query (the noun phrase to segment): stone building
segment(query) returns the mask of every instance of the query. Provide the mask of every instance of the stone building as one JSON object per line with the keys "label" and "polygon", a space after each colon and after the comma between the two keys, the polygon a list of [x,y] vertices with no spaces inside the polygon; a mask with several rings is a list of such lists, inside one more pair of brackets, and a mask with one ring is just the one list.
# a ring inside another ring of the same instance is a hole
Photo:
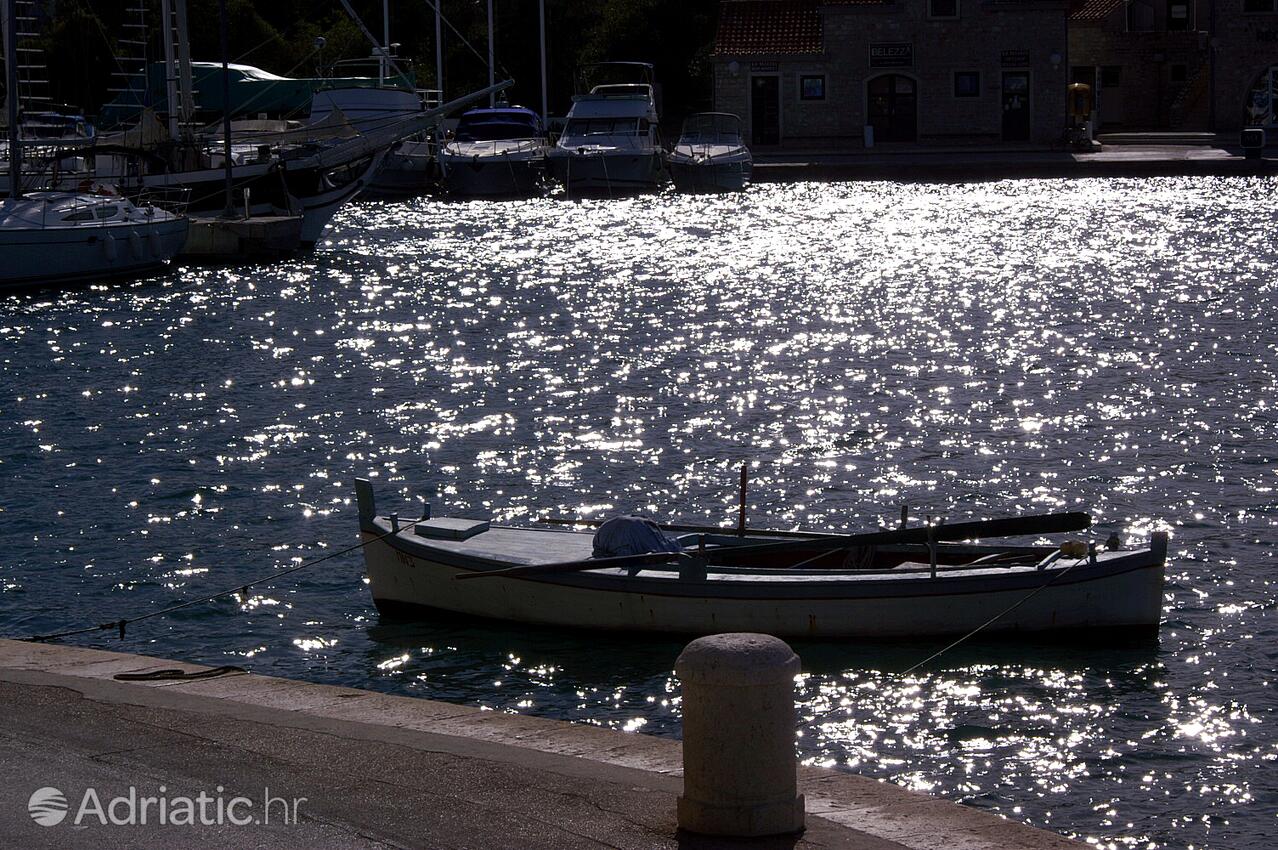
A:
{"label": "stone building", "polygon": [[1278,129],[1278,0],[1199,0],[1215,4],[1214,27],[1211,35],[1213,72],[1208,83],[1213,110],[1214,130],[1230,131],[1254,124]]}
{"label": "stone building", "polygon": [[1271,70],[1278,62],[1278,2],[1274,0],[1077,0],[1070,13],[1069,52],[1071,80],[1097,85],[1097,113],[1099,130],[1207,130],[1234,131],[1247,124],[1276,125],[1274,104],[1278,99],[1278,74]]}
{"label": "stone building", "polygon": [[831,149],[902,143],[942,146],[1017,143],[1049,144],[1062,138],[1066,125],[1066,89],[1069,78],[1066,0],[723,0],[714,55],[714,108],[741,116],[751,144],[758,148]]}

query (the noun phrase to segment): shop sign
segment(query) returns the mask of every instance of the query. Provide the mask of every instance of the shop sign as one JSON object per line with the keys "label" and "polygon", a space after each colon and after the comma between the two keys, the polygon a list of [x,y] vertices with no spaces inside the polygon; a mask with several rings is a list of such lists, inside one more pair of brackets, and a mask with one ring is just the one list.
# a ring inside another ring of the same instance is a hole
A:
{"label": "shop sign", "polygon": [[1001,65],[1005,67],[1024,67],[1029,65],[1029,52],[1026,50],[1005,50],[1001,52]]}
{"label": "shop sign", "polygon": [[913,43],[906,43],[893,42],[889,43],[870,43],[869,48],[869,68],[897,68],[912,67],[914,63]]}
{"label": "shop sign", "polygon": [[765,72],[775,72],[779,71],[779,63],[775,62],[750,62],[749,71],[756,73]]}

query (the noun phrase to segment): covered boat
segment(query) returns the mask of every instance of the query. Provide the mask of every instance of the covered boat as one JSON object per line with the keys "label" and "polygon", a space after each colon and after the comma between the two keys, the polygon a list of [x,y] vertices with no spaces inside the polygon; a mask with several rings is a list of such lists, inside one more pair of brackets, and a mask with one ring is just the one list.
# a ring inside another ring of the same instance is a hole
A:
{"label": "covered boat", "polygon": [[699,113],[686,118],[679,139],[666,159],[671,177],[677,189],[686,192],[725,191],[741,191],[749,184],[752,174],[752,157],[742,138],[740,119],[736,115],[725,113]]}
{"label": "covered boat", "polygon": [[444,188],[452,195],[463,197],[516,197],[533,195],[543,192],[547,141],[540,117],[530,109],[516,106],[471,109],[463,114],[452,137],[441,149],[439,159]]}
{"label": "covered boat", "polygon": [[370,482],[357,482],[366,567],[373,599],[381,612],[400,613],[438,609],[479,617],[563,627],[698,634],[745,631],[789,637],[838,638],[909,638],[964,634],[979,628],[988,633],[1110,629],[1148,631],[1157,629],[1162,608],[1167,535],[1155,534],[1149,547],[1126,550],[1094,547],[1075,540],[1063,546],[975,544],[955,541],[1047,529],[1085,528],[1090,521],[1083,513],[1028,517],[853,535],[762,533],[747,535],[701,531],[677,537],[671,551],[596,557],[596,534],[560,529],[496,526],[484,521],[442,518],[410,521],[376,515]]}

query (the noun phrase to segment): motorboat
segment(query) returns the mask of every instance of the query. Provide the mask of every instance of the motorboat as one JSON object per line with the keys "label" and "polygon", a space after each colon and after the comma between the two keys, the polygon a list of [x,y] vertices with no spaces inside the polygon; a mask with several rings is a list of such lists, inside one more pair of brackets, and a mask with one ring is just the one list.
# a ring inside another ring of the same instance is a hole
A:
{"label": "motorboat", "polygon": [[185,214],[153,203],[135,203],[124,197],[98,194],[42,191],[5,199],[0,205],[0,283],[7,286],[51,284],[132,274],[165,265],[182,249],[187,237],[189,222]]}
{"label": "motorboat", "polygon": [[377,608],[388,615],[430,616],[439,610],[467,616],[568,628],[695,634],[744,631],[803,638],[914,638],[969,634],[976,629],[988,634],[1110,630],[1148,633],[1158,628],[1162,610],[1167,536],[1158,532],[1144,548],[1122,549],[1114,538],[1101,548],[1076,539],[1057,545],[1011,545],[969,541],[1083,528],[1091,523],[1086,514],[1061,514],[899,529],[856,535],[766,532],[732,534],[730,529],[704,529],[671,537],[666,526],[650,552],[599,549],[606,524],[596,531],[495,525],[486,520],[425,516],[418,521],[377,515],[370,482],[356,481],[367,580]]}
{"label": "motorboat", "polygon": [[439,160],[444,188],[449,194],[461,197],[478,197],[491,196],[522,197],[540,193],[544,186],[546,151],[546,140],[540,117],[532,110],[515,105],[472,109],[463,114],[452,136],[440,150]]}
{"label": "motorboat", "polygon": [[618,69],[642,77],[640,82],[604,83],[590,87],[588,93],[575,95],[562,133],[547,156],[553,177],[564,186],[569,194],[617,194],[656,190],[668,180],[658,133],[658,116],[650,63],[612,62],[590,66],[585,75]]}
{"label": "motorboat", "polygon": [[667,157],[667,163],[674,186],[683,192],[729,191],[741,191],[749,184],[752,173],[752,156],[743,141],[739,116],[727,113],[697,113],[685,119],[678,141]]}

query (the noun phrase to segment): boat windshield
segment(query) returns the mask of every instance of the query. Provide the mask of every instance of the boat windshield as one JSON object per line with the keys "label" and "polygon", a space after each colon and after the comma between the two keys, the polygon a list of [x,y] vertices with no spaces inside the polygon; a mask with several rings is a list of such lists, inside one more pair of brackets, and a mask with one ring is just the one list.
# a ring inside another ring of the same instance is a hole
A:
{"label": "boat windshield", "polygon": [[462,142],[493,141],[537,138],[541,133],[532,120],[517,116],[510,115],[497,117],[479,117],[472,119],[463,116],[456,130],[455,139]]}
{"label": "boat windshield", "polygon": [[591,90],[591,94],[606,97],[636,97],[651,98],[652,89],[648,84],[629,83],[605,84],[594,86]]}
{"label": "boat windshield", "polygon": [[594,135],[628,136],[647,135],[650,123],[647,119],[639,118],[582,118],[569,120],[563,135],[575,137]]}
{"label": "boat windshield", "polygon": [[739,120],[735,115],[719,114],[697,114],[686,119],[682,129],[680,142],[688,144],[721,144],[737,145],[741,144],[741,129]]}

